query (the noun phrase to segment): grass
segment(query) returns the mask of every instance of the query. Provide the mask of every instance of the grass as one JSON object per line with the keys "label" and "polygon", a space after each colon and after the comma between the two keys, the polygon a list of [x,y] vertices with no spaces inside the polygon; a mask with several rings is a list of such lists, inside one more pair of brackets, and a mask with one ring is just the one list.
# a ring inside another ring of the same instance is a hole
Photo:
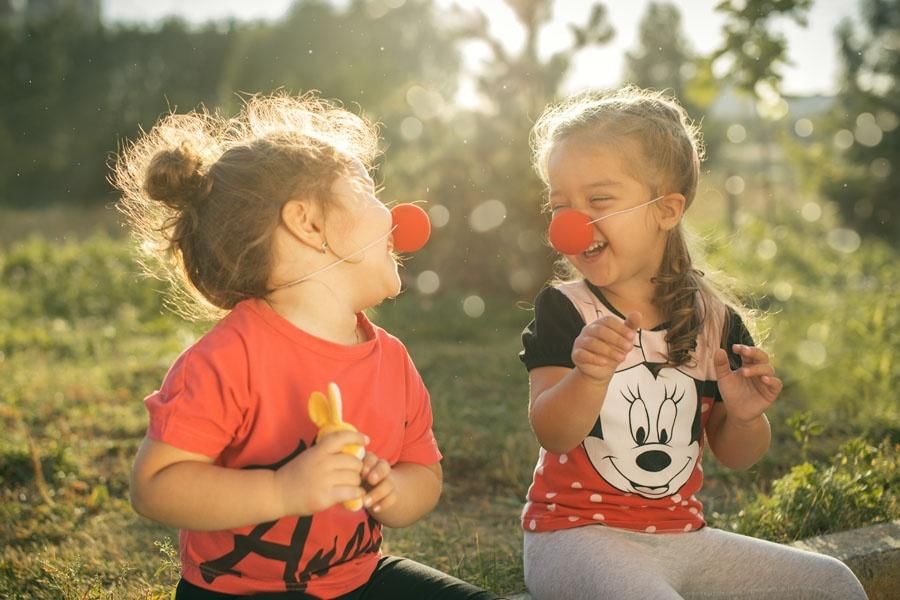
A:
{"label": "grass", "polygon": [[[178,578],[176,531],[137,517],[128,503],[128,472],[147,423],[141,398],[157,387],[177,353],[203,331],[203,326],[187,324],[163,311],[158,283],[137,278],[126,244],[101,236],[82,241],[23,240],[0,252],[0,370],[0,563],[0,596],[18,598],[167,598]],[[428,298],[409,292],[373,311],[373,319],[405,341],[431,393],[437,438],[444,454],[445,490],[438,508],[414,527],[386,532],[385,551],[406,555],[503,594],[522,591],[521,536],[518,518],[538,449],[527,422],[527,377],[517,358],[520,331],[531,317],[514,298],[486,298],[486,312],[479,318],[467,317],[451,292]],[[828,460],[842,442],[859,435],[876,442],[885,437],[898,441],[896,412],[867,412],[861,403],[853,419],[844,419],[840,397],[809,397],[800,368],[787,376],[792,382],[771,414],[774,432],[773,448],[757,466],[740,474],[724,470],[707,456],[707,485],[702,496],[714,525],[730,527],[739,511],[773,490],[773,483],[801,461]],[[798,409],[819,403],[813,417],[823,428],[795,438],[799,420],[788,421]]]}

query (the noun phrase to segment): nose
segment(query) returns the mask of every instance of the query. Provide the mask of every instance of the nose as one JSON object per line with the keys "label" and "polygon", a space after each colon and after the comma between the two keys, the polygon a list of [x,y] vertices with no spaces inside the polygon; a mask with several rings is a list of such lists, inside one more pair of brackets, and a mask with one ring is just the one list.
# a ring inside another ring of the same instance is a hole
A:
{"label": "nose", "polygon": [[660,472],[671,464],[671,459],[667,453],[657,450],[651,450],[642,453],[637,457],[636,462],[641,469],[650,472]]}

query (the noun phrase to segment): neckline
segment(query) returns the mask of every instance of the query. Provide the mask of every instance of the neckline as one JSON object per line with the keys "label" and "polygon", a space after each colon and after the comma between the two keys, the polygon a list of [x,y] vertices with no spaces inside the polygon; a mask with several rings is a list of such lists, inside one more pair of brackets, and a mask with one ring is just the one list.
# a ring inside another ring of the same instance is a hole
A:
{"label": "neckline", "polygon": [[[596,286],[586,278],[582,280],[595,297],[609,310],[618,317],[624,320],[627,317],[619,311],[605,296],[600,288]],[[669,321],[664,321],[656,326],[646,330],[655,332],[667,330],[669,326]]]}
{"label": "neckline", "polygon": [[246,302],[247,306],[267,324],[292,342],[299,344],[328,356],[338,358],[361,358],[371,353],[376,345],[378,336],[375,327],[362,312],[356,314],[357,326],[364,332],[365,340],[357,344],[346,345],[318,337],[299,328],[279,314],[265,301],[258,299],[252,299]]}

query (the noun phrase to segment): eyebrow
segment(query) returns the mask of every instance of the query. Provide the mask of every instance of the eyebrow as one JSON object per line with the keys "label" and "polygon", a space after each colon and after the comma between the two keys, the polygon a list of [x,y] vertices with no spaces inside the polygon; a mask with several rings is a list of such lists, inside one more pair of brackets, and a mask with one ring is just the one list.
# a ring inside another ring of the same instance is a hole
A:
{"label": "eyebrow", "polygon": [[[594,182],[587,184],[581,189],[585,190],[589,190],[598,188],[617,187],[621,187],[622,183],[617,181],[611,180],[599,180]],[[550,190],[549,196],[552,197],[560,195],[563,192]]]}

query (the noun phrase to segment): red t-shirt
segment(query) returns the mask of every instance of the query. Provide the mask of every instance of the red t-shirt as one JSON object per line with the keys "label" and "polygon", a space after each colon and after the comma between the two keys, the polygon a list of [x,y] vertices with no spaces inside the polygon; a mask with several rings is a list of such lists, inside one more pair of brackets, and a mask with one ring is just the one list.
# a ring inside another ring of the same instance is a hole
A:
{"label": "red t-shirt", "polygon": [[[239,303],[223,320],[180,356],[172,366],[160,390],[146,397],[145,403],[150,414],[149,437],[184,450],[216,458],[216,465],[238,469],[265,468],[274,470],[312,445],[318,430],[308,416],[307,401],[313,391],[325,392],[328,382],[337,382],[342,394],[344,420],[368,435],[371,441],[367,449],[394,465],[403,461],[431,466],[442,458],[433,435],[429,395],[403,344],[359,313],[358,322],[368,335],[365,343],[347,346],[326,341],[301,331],[257,299]],[[294,590],[322,597],[337,597],[366,583],[380,557],[381,525],[364,510],[353,512],[338,505],[309,517],[285,517],[273,522],[216,532],[181,531],[180,540],[183,578],[197,586],[229,594]]]}
{"label": "red t-shirt", "polygon": [[[714,352],[721,344],[723,331],[728,331],[728,349],[734,343],[753,344],[739,317],[726,313],[724,305],[708,307],[704,331],[697,339],[690,363],[673,369],[665,363],[668,350],[665,325],[639,331],[632,348],[611,379],[597,421],[585,439],[568,453],[557,454],[541,448],[521,520],[525,531],[543,532],[595,524],[645,532],[687,532],[705,527],[703,507],[696,495],[703,483],[702,458],[705,428],[714,402],[721,401],[713,361]],[[524,332],[522,358],[528,369],[550,366],[574,368],[571,358],[573,343],[585,325],[608,314],[623,318],[588,281],[576,281],[544,289],[535,301],[535,319]]]}

